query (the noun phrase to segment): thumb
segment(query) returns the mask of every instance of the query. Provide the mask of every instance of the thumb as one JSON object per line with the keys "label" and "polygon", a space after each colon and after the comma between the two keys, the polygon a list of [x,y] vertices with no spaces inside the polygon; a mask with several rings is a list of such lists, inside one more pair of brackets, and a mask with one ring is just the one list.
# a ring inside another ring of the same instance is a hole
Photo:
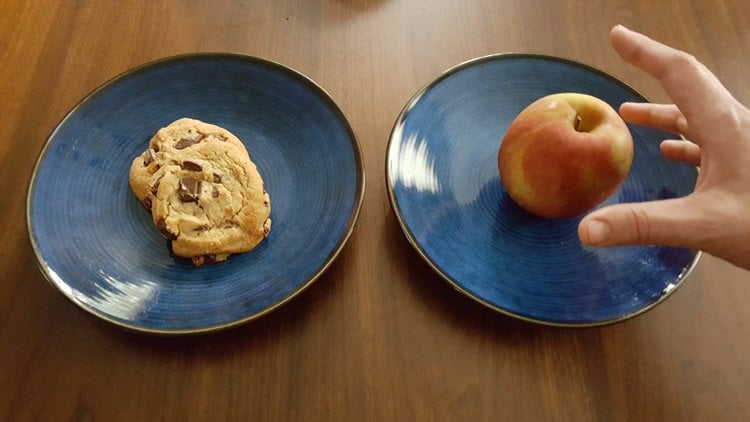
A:
{"label": "thumb", "polygon": [[578,227],[579,238],[585,244],[595,246],[637,245],[661,245],[696,249],[702,235],[699,222],[700,215],[690,197],[679,198],[649,202],[619,204],[603,208],[592,213],[583,218]]}

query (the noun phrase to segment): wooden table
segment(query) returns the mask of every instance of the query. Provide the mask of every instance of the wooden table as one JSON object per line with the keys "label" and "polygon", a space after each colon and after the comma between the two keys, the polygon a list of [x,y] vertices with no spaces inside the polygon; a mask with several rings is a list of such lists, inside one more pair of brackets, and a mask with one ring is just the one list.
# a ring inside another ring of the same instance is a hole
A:
{"label": "wooden table", "polygon": [[[596,66],[628,82],[654,101],[667,100],[657,82],[622,62],[608,45],[608,29],[620,22],[694,54],[714,71],[739,100],[750,105],[750,9],[745,1],[499,1],[495,0],[141,1],[40,1],[0,0],[0,353],[0,420],[376,420],[748,420],[750,411],[750,273],[704,255],[693,274],[668,301],[642,316],[611,326],[587,329],[562,329],[537,326],[494,313],[454,291],[420,259],[403,236],[388,203],[383,170],[389,130],[402,107],[417,90],[451,66],[471,58],[497,52],[531,52],[564,56]],[[51,129],[78,100],[108,79],[132,67],[164,56],[199,51],[233,51],[273,59],[304,73],[322,85],[342,107],[361,144],[367,180],[364,204],[353,236],[333,266],[312,287],[284,307],[256,321],[223,332],[189,337],[159,337],[126,332],[83,312],[49,286],[37,268],[25,225],[26,190],[34,163]]]}

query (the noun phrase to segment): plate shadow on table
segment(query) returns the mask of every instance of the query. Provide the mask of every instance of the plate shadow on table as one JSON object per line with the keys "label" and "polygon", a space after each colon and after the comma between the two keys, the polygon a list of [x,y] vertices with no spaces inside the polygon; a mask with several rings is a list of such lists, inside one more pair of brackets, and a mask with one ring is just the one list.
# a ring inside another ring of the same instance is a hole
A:
{"label": "plate shadow on table", "polygon": [[[390,212],[383,229],[385,233],[384,238],[388,240],[390,258],[406,278],[405,287],[414,299],[408,299],[431,312],[433,319],[442,320],[451,327],[444,330],[450,331],[454,329],[476,344],[490,349],[490,353],[506,353],[510,350],[515,350],[519,365],[524,365],[531,371],[544,371],[548,365],[556,366],[563,365],[583,377],[583,389],[591,395],[593,410],[597,415],[605,419],[615,393],[609,379],[612,375],[612,358],[610,346],[614,340],[624,341],[628,344],[627,351],[617,357],[617,361],[649,361],[647,354],[648,327],[653,326],[642,316],[605,326],[576,328],[564,328],[531,323],[495,311],[471,299],[455,289],[427,264],[409,243],[403,234],[395,216]],[[666,385],[658,391],[668,391]]]}

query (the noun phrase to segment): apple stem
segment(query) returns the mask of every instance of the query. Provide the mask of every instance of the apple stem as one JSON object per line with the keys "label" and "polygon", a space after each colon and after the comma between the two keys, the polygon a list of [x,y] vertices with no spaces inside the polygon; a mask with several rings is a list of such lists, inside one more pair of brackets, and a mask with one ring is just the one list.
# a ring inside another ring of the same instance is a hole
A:
{"label": "apple stem", "polygon": [[576,118],[574,127],[576,131],[581,132],[581,125],[582,121],[581,117],[577,115]]}

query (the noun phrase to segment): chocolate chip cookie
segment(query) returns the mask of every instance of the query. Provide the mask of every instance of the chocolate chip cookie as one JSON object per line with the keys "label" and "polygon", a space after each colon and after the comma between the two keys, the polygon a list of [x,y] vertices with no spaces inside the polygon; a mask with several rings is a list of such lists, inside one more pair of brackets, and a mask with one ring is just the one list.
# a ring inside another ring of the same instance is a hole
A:
{"label": "chocolate chip cookie", "polygon": [[188,119],[181,119],[158,132],[149,144],[149,149],[132,163],[130,181],[133,192],[152,213],[152,218],[157,230],[171,241],[173,252],[179,256],[191,258],[195,265],[224,261],[230,254],[245,252],[256,246],[270,231],[270,199],[263,187],[263,181],[241,142],[227,131],[218,127]]}
{"label": "chocolate chip cookie", "polygon": [[182,118],[159,130],[152,138],[147,149],[132,162],[130,172],[130,182],[131,190],[146,208],[150,210],[153,197],[149,194],[150,180],[154,173],[162,166],[170,162],[175,155],[189,151],[195,145],[203,143],[228,143],[238,147],[244,157],[249,158],[247,151],[241,141],[233,134],[221,127],[190,118]]}

